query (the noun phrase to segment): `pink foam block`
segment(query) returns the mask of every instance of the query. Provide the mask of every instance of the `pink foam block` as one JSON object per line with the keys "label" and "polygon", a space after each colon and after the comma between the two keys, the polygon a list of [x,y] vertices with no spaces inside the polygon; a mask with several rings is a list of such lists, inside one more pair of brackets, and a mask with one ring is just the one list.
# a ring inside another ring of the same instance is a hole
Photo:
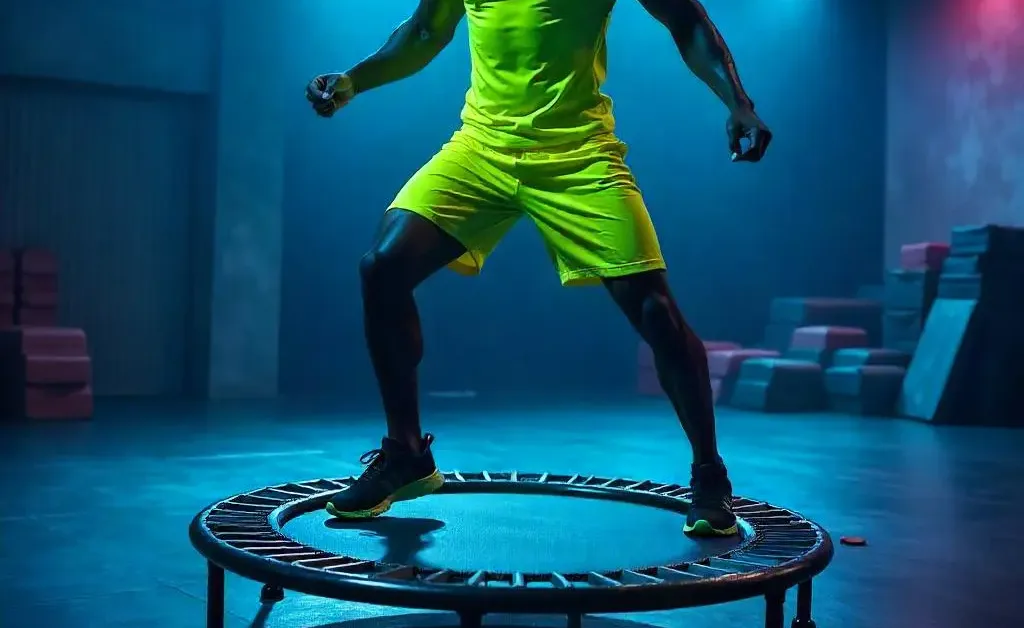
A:
{"label": "pink foam block", "polygon": [[824,349],[833,350],[848,348],[864,347],[868,345],[868,339],[866,331],[858,328],[835,326],[812,326],[799,328],[794,331],[791,342],[791,349]]}
{"label": "pink foam block", "polygon": [[21,290],[22,294],[27,296],[34,295],[53,295],[54,301],[58,292],[58,278],[56,274],[29,274],[21,276]]}
{"label": "pink foam block", "polygon": [[16,327],[0,333],[0,349],[9,352],[15,352],[28,356],[44,355],[49,356],[82,357],[88,355],[86,334],[83,330],[74,328],[48,327]]}
{"label": "pink foam block", "polygon": [[0,304],[0,329],[4,329],[13,327],[14,315],[14,306],[8,305]]}
{"label": "pink foam block", "polygon": [[755,358],[779,357],[779,353],[775,351],[758,349],[735,349],[723,351],[712,351],[708,353],[708,364],[710,373],[713,378],[725,378],[737,374],[744,360]]}
{"label": "pink foam block", "polygon": [[[646,342],[642,341],[638,343],[637,356],[637,362],[639,368],[654,367],[654,358],[653,353],[649,346]],[[703,341],[704,348],[707,353],[714,351],[730,350],[741,349],[740,345],[736,343],[725,341]]]}
{"label": "pink foam block", "polygon": [[637,363],[639,368],[654,367],[654,360],[653,353],[648,344],[643,341],[639,341],[637,349]]}
{"label": "pink foam block", "polygon": [[26,327],[56,327],[58,324],[58,315],[56,307],[48,306],[50,307],[22,307],[18,309],[17,315],[18,325]]}
{"label": "pink foam block", "polygon": [[32,385],[87,385],[91,383],[91,361],[89,357],[82,356],[70,357],[40,356],[25,356],[25,383]]}
{"label": "pink foam block", "polygon": [[21,273],[26,274],[56,275],[58,272],[58,261],[56,256],[52,252],[41,249],[27,249],[21,252]]}
{"label": "pink foam block", "polygon": [[901,250],[901,268],[905,270],[926,270],[937,271],[941,269],[943,263],[950,253],[950,246],[944,243],[932,242],[924,242],[902,245]]}
{"label": "pink foam block", "polygon": [[93,411],[93,396],[90,386],[32,386],[25,389],[25,417],[32,419],[86,419],[91,418]]}
{"label": "pink foam block", "polygon": [[657,377],[657,373],[653,367],[645,367],[638,370],[637,390],[639,394],[647,396],[661,396],[664,394]]}
{"label": "pink foam block", "polygon": [[52,309],[56,309],[58,305],[58,295],[54,292],[38,292],[27,290],[23,286],[20,296],[22,305],[27,308]]}
{"label": "pink foam block", "polygon": [[711,382],[711,386],[713,395],[713,401],[717,404],[719,400],[722,390],[723,384],[722,379],[718,378],[712,378]]}
{"label": "pink foam block", "polygon": [[715,351],[736,350],[742,347],[737,343],[726,341],[703,341],[704,348],[708,352]]}
{"label": "pink foam block", "polygon": [[0,250],[0,273],[13,273],[15,266],[15,257],[13,251],[7,250]]}

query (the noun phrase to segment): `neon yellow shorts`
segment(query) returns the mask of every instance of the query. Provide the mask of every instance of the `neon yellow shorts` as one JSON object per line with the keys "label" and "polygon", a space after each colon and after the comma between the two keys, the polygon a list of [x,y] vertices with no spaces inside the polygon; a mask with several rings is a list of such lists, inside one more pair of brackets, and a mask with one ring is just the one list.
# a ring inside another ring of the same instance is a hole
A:
{"label": "neon yellow shorts", "polygon": [[449,267],[463,274],[479,274],[485,260],[516,221],[525,214],[538,227],[563,285],[581,285],[644,271],[666,268],[655,230],[632,173],[624,161],[626,146],[610,135],[564,148],[532,150],[489,149],[460,130],[401,190],[388,209],[401,208],[423,216],[457,239],[468,251]]}

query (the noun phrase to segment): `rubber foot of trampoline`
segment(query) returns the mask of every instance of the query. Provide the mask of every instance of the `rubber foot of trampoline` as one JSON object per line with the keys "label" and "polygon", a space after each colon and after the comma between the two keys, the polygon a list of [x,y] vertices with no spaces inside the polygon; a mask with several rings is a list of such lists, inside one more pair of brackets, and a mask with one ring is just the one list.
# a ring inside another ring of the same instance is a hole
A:
{"label": "rubber foot of trampoline", "polygon": [[282,601],[284,598],[284,589],[275,585],[266,584],[261,588],[260,601],[262,603],[273,603]]}
{"label": "rubber foot of trampoline", "polygon": [[582,628],[582,614],[577,613],[575,614],[567,614],[567,628]]}
{"label": "rubber foot of trampoline", "polygon": [[816,623],[812,620],[794,619],[791,623],[791,628],[816,628]]}
{"label": "rubber foot of trampoline", "polygon": [[459,613],[460,628],[481,628],[482,624],[482,614],[476,613]]}

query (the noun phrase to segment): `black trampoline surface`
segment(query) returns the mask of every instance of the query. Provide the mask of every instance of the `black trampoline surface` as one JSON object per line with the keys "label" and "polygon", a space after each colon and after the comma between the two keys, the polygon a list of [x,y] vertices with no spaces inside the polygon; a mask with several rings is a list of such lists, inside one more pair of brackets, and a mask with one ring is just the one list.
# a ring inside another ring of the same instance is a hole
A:
{"label": "black trampoline surface", "polygon": [[372,520],[346,521],[335,519],[321,509],[298,516],[284,524],[282,534],[306,545],[334,553],[387,563],[456,571],[545,572],[596,572],[697,561],[727,552],[747,540],[750,528],[743,528],[746,534],[723,539],[694,540],[682,534],[683,515],[664,509],[613,500],[519,494],[439,494],[395,505],[387,516]]}

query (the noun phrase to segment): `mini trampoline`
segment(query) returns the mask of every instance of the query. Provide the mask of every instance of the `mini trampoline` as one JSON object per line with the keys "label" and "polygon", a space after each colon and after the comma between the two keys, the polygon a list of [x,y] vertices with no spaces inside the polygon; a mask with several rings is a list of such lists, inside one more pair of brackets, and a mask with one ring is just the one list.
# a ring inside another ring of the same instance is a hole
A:
{"label": "mini trampoline", "polygon": [[797,587],[796,628],[811,628],[811,580],[828,566],[834,553],[830,537],[820,526],[792,511],[746,498],[733,499],[742,534],[723,539],[693,540],[682,535],[680,516],[688,512],[690,489],[681,485],[627,479],[541,473],[449,472],[444,487],[434,495],[395,507],[395,516],[363,521],[343,521],[330,518],[322,509],[331,496],[351,484],[355,478],[304,481],[263,488],[218,501],[197,514],[190,527],[191,542],[208,563],[207,627],[224,627],[224,582],[226,570],[264,584],[263,601],[279,601],[285,589],[327,598],[387,606],[455,611],[463,628],[476,628],[486,613],[565,614],[571,628],[580,626],[582,614],[654,611],[715,604],[760,596],[766,599],[765,628],[783,628],[785,592]]}

